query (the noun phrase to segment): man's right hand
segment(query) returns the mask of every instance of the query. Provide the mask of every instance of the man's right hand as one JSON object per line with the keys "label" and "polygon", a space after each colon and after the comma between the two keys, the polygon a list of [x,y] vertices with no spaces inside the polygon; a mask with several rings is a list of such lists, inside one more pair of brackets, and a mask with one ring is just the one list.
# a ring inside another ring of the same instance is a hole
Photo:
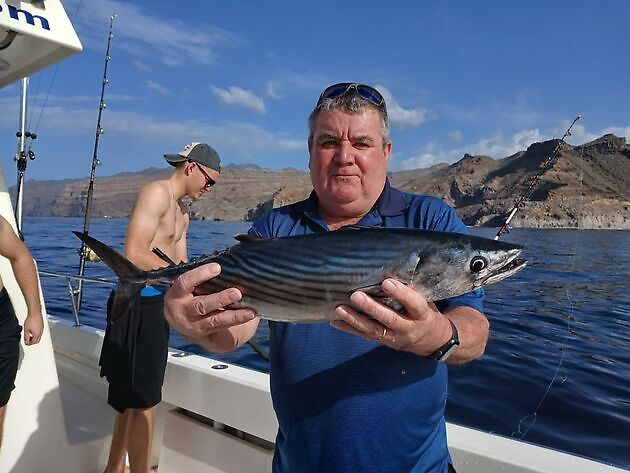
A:
{"label": "man's right hand", "polygon": [[221,352],[229,351],[241,345],[254,335],[258,322],[255,311],[249,308],[237,309],[227,309],[227,307],[241,300],[243,295],[237,288],[229,288],[217,293],[202,295],[195,295],[194,290],[202,283],[219,275],[221,270],[220,265],[212,263],[191,270],[179,276],[171,288],[167,291],[164,301],[164,311],[165,319],[173,329],[210,351]]}

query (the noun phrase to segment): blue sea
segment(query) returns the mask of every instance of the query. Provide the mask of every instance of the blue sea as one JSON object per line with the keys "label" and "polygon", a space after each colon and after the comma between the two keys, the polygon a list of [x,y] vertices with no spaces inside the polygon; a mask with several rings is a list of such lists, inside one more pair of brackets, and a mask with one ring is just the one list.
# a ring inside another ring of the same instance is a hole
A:
{"label": "blue sea", "polygon": [[[630,231],[597,231],[514,229],[502,240],[524,245],[529,267],[512,277],[486,289],[485,309],[491,324],[491,337],[485,356],[462,367],[450,367],[447,421],[576,454],[630,469]],[[41,269],[72,274],[77,273],[79,241],[70,230],[82,230],[82,218],[26,218],[23,226],[26,242]],[[189,233],[189,257],[196,257],[234,244],[233,235],[248,231],[249,223],[193,221]],[[84,299],[80,314],[81,323],[101,328],[105,327],[105,302],[110,289],[104,285],[85,283]],[[64,279],[41,276],[48,314],[73,320]],[[94,219],[89,233],[121,251],[127,222],[123,219]],[[213,357],[265,371],[268,365],[251,347],[245,346],[227,357]],[[87,263],[86,275],[114,279],[113,274],[102,264]],[[201,350],[173,332],[170,344],[177,349],[203,354]],[[268,348],[266,324],[262,324],[255,341],[264,348]],[[497,231],[493,229],[471,229],[472,233],[491,238]]]}

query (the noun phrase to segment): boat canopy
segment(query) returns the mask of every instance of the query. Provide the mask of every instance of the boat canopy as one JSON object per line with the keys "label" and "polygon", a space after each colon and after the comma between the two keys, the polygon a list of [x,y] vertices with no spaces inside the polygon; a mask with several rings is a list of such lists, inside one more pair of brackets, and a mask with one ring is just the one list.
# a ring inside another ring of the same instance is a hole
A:
{"label": "boat canopy", "polygon": [[79,39],[62,5],[60,0],[0,0],[0,88],[12,83],[79,52],[83,49]]}

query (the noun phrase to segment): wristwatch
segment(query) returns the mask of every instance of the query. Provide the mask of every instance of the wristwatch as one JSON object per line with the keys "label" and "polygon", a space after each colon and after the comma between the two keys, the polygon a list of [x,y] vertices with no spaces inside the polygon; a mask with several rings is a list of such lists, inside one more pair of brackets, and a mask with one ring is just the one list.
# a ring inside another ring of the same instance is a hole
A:
{"label": "wristwatch", "polygon": [[452,329],[452,333],[451,337],[444,345],[439,348],[434,352],[427,357],[437,361],[444,361],[457,349],[460,344],[457,328],[452,321],[448,319]]}

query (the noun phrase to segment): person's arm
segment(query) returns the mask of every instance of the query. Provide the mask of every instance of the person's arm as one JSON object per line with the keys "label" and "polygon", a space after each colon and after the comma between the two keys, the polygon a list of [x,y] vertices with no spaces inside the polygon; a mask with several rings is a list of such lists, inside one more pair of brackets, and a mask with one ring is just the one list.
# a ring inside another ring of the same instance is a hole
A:
{"label": "person's arm", "polygon": [[16,235],[10,225],[4,218],[0,217],[0,253],[10,261],[14,274],[26,302],[28,314],[24,322],[24,341],[26,345],[30,345],[39,343],[43,332],[43,322],[39,291],[38,278],[33,258],[24,244]]}
{"label": "person's arm", "polygon": [[[153,182],[142,188],[138,195],[130,216],[125,241],[125,256],[138,267],[144,270],[149,270],[167,266],[167,263],[154,253],[152,251],[151,245],[157,233],[162,217],[168,210],[171,202],[168,190],[159,182]],[[166,253],[170,253],[169,248],[159,248]]]}
{"label": "person's arm", "polygon": [[459,333],[460,346],[446,361],[452,364],[465,363],[479,357],[484,353],[489,334],[489,324],[487,319],[482,313],[471,307],[459,306],[448,309],[443,313],[438,310],[435,304],[429,302],[419,293],[395,279],[386,279],[381,286],[385,294],[401,303],[405,310],[404,315],[378,302],[361,291],[353,293],[350,299],[354,307],[345,304],[337,307],[335,314],[340,320],[333,321],[332,325],[340,330],[379,342],[394,349],[407,351],[423,356],[427,356],[435,352],[451,338],[452,330],[449,319],[453,322]]}
{"label": "person's arm", "polygon": [[195,343],[212,352],[222,353],[233,350],[244,344],[254,336],[259,320],[253,310],[248,308],[238,309],[227,309],[230,305],[239,302],[243,296],[237,288],[230,288],[217,293],[202,295],[195,294],[195,289],[202,283],[219,275],[220,271],[220,266],[214,262],[194,269],[182,274],[165,294],[164,303],[164,316],[171,327]]}
{"label": "person's arm", "polygon": [[189,216],[185,215],[185,219],[183,231],[181,236],[179,240],[175,244],[174,252],[174,256],[173,260],[177,263],[184,262],[188,262],[187,247],[187,233],[189,225]]}

